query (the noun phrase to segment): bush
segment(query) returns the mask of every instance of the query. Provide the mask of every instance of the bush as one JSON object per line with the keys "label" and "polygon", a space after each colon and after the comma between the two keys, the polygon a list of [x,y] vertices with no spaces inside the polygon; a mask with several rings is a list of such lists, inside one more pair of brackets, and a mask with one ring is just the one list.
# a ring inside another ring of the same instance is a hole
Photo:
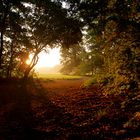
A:
{"label": "bush", "polygon": [[97,84],[97,79],[95,78],[93,78],[89,80],[84,83],[84,87],[90,87],[95,84]]}

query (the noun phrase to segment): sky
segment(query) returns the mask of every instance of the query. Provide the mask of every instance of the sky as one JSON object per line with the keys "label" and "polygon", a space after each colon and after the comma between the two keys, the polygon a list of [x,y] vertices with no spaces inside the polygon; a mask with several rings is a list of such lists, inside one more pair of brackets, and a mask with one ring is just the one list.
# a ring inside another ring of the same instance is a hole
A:
{"label": "sky", "polygon": [[[47,53],[42,51],[39,55],[39,59],[37,65],[36,63],[35,69],[49,67],[51,68],[55,66],[60,64],[60,57],[61,59],[60,52],[60,48],[55,48],[47,50],[50,52]],[[30,63],[31,59],[32,59],[32,55],[30,55],[28,60],[26,62],[27,64]]]}
{"label": "sky", "polygon": [[45,67],[53,67],[60,64],[60,57],[61,59],[60,54],[60,49],[59,48],[55,48],[53,49],[49,49],[49,53],[41,52],[39,55],[39,59],[37,65],[35,66],[36,68]]}

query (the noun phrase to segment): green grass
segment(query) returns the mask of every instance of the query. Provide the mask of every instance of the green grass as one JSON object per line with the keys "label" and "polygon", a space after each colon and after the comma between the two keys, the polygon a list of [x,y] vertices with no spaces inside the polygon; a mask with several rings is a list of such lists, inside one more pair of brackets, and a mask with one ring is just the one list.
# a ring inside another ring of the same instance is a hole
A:
{"label": "green grass", "polygon": [[46,79],[69,79],[67,80],[80,79],[84,77],[80,76],[77,76],[69,75],[55,74],[39,74],[38,77],[39,78],[43,79],[41,78]]}

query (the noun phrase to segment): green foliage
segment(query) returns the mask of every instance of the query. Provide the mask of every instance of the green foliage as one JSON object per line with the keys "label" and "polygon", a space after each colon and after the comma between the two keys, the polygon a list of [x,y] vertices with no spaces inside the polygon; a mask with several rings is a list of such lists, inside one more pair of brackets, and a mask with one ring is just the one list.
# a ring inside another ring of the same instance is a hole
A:
{"label": "green foliage", "polygon": [[91,78],[91,79],[86,81],[83,86],[85,87],[89,87],[95,85],[93,84],[97,84],[97,79],[95,78]]}
{"label": "green foliage", "polygon": [[[138,85],[140,77],[140,48],[139,35],[140,27],[139,22],[140,24],[140,18],[139,14],[140,10],[140,4],[136,1],[130,1],[120,0],[116,1],[110,0],[112,1],[106,1],[101,0],[97,1],[81,1],[71,6],[76,8],[73,10],[78,10],[79,14],[78,16],[83,19],[83,23],[86,23],[86,33],[85,35],[86,41],[85,45],[88,46],[88,51],[84,53],[85,54],[80,56],[82,61],[78,67],[78,72],[83,74],[92,73],[96,79],[97,83],[99,83],[104,86],[105,91],[103,92],[106,94],[120,94],[122,93],[129,94],[129,90],[133,92],[134,89],[138,89]],[[67,1],[71,3],[73,1]]]}
{"label": "green foliage", "polygon": [[[140,98],[139,93],[136,92],[138,91],[132,91],[134,92],[129,92],[126,96],[125,94],[125,99],[121,104],[121,108],[124,110],[130,110],[128,111],[134,112],[139,111],[140,105]],[[133,108],[130,107],[134,106],[133,107]]]}
{"label": "green foliage", "polygon": [[60,72],[64,74],[78,74],[76,73],[78,65],[80,64],[81,60],[80,56],[83,50],[82,46],[77,45],[73,45],[73,46],[70,47],[72,48],[62,48],[61,51],[61,55],[62,57],[61,62],[63,67],[61,68]]}
{"label": "green foliage", "polygon": [[[61,1],[52,1],[50,0],[46,1],[42,0],[38,3],[37,1],[29,1],[31,0],[26,1],[22,0],[18,1],[17,0],[13,1],[0,1],[0,11],[1,15],[0,20],[0,31],[1,35],[0,52],[0,76],[7,77],[11,77],[20,71],[24,77],[28,77],[29,73],[34,67],[37,63],[38,59],[38,54],[43,50],[47,50],[48,47],[52,47],[59,46],[68,47],[71,45],[78,43],[81,39],[82,35],[80,29],[81,25],[79,21],[73,17],[69,17],[67,9],[62,8]],[[24,57],[25,55],[21,57],[21,54],[32,54],[33,58],[30,64],[26,66],[26,59],[28,56]]]}
{"label": "green foliage", "polygon": [[[140,29],[140,3],[136,0],[133,1],[129,0],[114,0],[106,1],[102,0],[84,1],[73,1],[69,0],[53,1],[49,0],[47,1],[41,0],[40,2],[36,1],[26,1],[22,0],[18,1],[0,1],[0,9],[1,15],[0,20],[1,43],[0,50],[0,76],[9,77],[19,74],[20,75],[28,76],[30,72],[37,63],[38,59],[38,55],[43,49],[47,50],[48,47],[61,46],[63,68],[61,70],[62,73],[69,74],[90,75],[94,75],[96,82],[106,86],[106,93],[120,93],[128,91],[128,90],[137,89],[140,77]],[[27,66],[25,62],[31,52],[34,56],[31,64]],[[67,7],[62,7],[62,1],[67,2]],[[73,44],[79,43],[82,39],[83,43],[76,45]],[[83,32],[83,39],[82,37],[82,30]],[[23,53],[22,57],[19,56]]]}
{"label": "green foliage", "polygon": [[101,53],[98,52],[98,50],[90,49],[92,50],[86,51],[86,47],[85,49],[84,46],[80,45],[78,46],[73,46],[73,48],[66,49],[61,51],[62,53],[62,60],[63,68],[61,70],[62,73],[69,74],[87,75],[92,75],[98,71],[100,71],[100,69],[102,66],[104,62],[103,63],[103,58]]}

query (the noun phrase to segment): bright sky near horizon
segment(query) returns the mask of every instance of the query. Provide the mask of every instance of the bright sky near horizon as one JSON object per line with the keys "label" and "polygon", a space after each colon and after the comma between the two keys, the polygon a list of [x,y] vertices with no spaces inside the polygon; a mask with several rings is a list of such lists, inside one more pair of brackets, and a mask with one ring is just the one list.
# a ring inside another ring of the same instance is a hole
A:
{"label": "bright sky near horizon", "polygon": [[[49,52],[48,53],[44,52],[41,52],[39,55],[39,59],[37,65],[36,64],[35,68],[48,67],[53,67],[60,64],[60,57],[61,59],[60,53],[60,49],[58,48],[52,48],[54,49],[49,49]],[[28,63],[31,61],[27,60],[27,64]]]}
{"label": "bright sky near horizon", "polygon": [[39,55],[39,59],[37,65],[35,66],[36,68],[39,67],[37,68],[44,67],[54,67],[56,65],[60,64],[60,49],[59,48],[55,48],[53,49],[49,49],[49,53],[41,52]]}

